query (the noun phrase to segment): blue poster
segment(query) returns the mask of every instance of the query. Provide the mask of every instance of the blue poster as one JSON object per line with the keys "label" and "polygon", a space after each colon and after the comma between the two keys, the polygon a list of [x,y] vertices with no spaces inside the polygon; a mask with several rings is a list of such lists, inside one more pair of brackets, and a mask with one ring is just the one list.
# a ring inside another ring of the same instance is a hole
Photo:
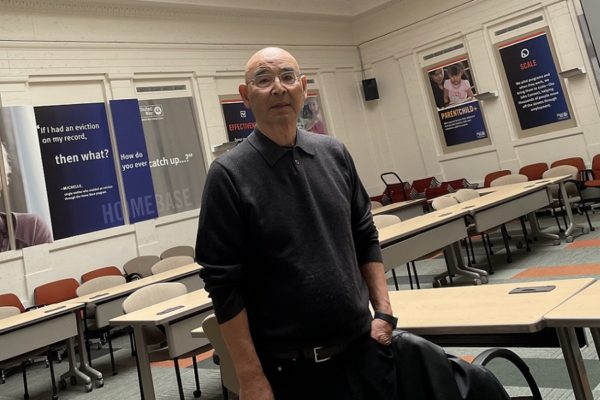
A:
{"label": "blue poster", "polygon": [[52,224],[54,239],[59,239],[121,225],[122,225],[122,212],[120,208],[118,187],[105,107],[103,103],[44,106],[34,108]]}
{"label": "blue poster", "polygon": [[441,125],[445,140],[447,146],[451,146],[465,143],[486,138],[487,134],[478,100],[474,100],[461,103],[455,106],[450,106],[438,111]]}
{"label": "blue poster", "polygon": [[125,100],[111,100],[110,104],[116,140],[119,153],[118,156],[128,209],[129,221],[133,223],[158,217],[157,206],[147,150],[141,118],[139,106],[137,99],[127,99]]}
{"label": "blue poster", "polygon": [[546,32],[540,32],[507,44],[501,47],[499,51],[522,131],[544,125],[566,120],[571,118],[565,97],[559,79],[547,37]]}
{"label": "blue poster", "polygon": [[222,107],[228,134],[229,141],[241,140],[247,137],[253,130],[256,123],[254,116],[251,110],[247,108],[241,100],[236,101],[222,101]]}

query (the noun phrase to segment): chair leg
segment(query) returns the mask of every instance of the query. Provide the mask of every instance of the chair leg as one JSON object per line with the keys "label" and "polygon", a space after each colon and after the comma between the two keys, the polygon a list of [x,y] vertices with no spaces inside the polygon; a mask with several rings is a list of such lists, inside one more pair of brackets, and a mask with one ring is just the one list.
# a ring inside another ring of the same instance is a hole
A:
{"label": "chair leg", "polygon": [[414,261],[411,261],[412,266],[413,270],[413,273],[415,280],[417,288],[418,289],[420,289],[420,285],[417,272],[416,270],[416,266]]}
{"label": "chair leg", "polygon": [[464,246],[466,254],[467,262],[468,266],[471,267],[472,267],[471,257],[470,256],[470,252],[468,244],[468,241],[463,239],[463,240],[460,241],[463,246]]}
{"label": "chair leg", "polygon": [[520,217],[519,219],[521,224],[521,227],[523,232],[524,238],[526,245],[526,251],[529,252],[531,251],[527,230],[524,217]]}
{"label": "chair leg", "polygon": [[592,225],[587,209],[587,208],[584,202],[583,201],[581,202],[583,210],[589,225],[590,229],[590,231],[594,231],[595,229]]}
{"label": "chair leg", "polygon": [[51,375],[52,391],[53,392],[52,396],[52,400],[57,400],[58,398],[58,391],[55,378],[55,374],[51,352],[50,349],[47,354],[47,359],[49,363],[50,375]]}
{"label": "chair leg", "polygon": [[446,249],[444,249],[443,252],[444,257],[447,270],[448,274],[449,281],[451,286],[453,286],[453,281],[452,274],[450,270],[450,266]]}
{"label": "chair leg", "polygon": [[480,235],[482,235],[482,239],[484,248],[486,255],[488,266],[488,270],[489,274],[494,274],[494,272],[490,256],[494,253],[491,252],[491,247],[489,247],[489,252],[488,249],[488,245],[487,246],[486,243],[486,236],[488,244],[490,243],[489,235],[484,233]]}
{"label": "chair leg", "polygon": [[508,243],[509,237],[505,226],[504,223],[501,227],[501,231],[506,251],[507,255],[507,263],[511,263],[512,261],[512,254],[510,248],[509,241]]}
{"label": "chair leg", "polygon": [[410,270],[410,266],[408,262],[406,264],[407,270],[409,281],[410,287],[412,291],[414,289],[413,284],[412,275]]}
{"label": "chair leg", "polygon": [[23,380],[24,392],[24,399],[29,399],[30,395],[29,397],[27,378],[26,369],[27,361],[25,361],[21,363],[22,376]]}
{"label": "chair leg", "polygon": [[468,236],[468,241],[471,252],[472,260],[472,264],[475,264],[476,262],[473,246],[472,240],[471,236]]}
{"label": "chair leg", "polygon": [[130,342],[131,356],[135,358],[136,354],[135,342],[133,338],[133,331],[131,327],[129,327],[127,328]]}
{"label": "chair leg", "polygon": [[195,354],[192,358],[193,365],[194,371],[194,375],[195,379],[196,389],[193,393],[194,397],[197,398],[201,397],[201,391],[199,379],[197,361]]}
{"label": "chair leg", "polygon": [[397,278],[395,271],[395,269],[392,269],[392,274],[396,290],[400,290],[399,289]]}
{"label": "chair leg", "polygon": [[185,400],[185,399],[181,377],[180,370],[177,357],[173,358],[174,363],[176,376],[180,400]]}
{"label": "chair leg", "polygon": [[109,330],[109,332],[107,332],[107,339],[109,347],[109,351],[111,363],[112,374],[113,376],[118,374],[115,363],[114,354],[112,343],[111,335]]}

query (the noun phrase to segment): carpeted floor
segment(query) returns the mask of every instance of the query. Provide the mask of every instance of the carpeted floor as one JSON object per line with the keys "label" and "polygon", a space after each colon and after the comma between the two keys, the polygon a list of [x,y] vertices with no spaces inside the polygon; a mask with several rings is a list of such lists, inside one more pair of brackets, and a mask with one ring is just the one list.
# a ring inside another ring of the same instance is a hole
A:
{"label": "carpeted floor", "polygon": [[[509,225],[508,229],[513,238],[511,248],[514,257],[511,264],[506,263],[506,254],[500,236],[492,237],[494,248],[493,262],[495,274],[490,276],[490,284],[518,281],[528,281],[582,277],[600,278],[600,213],[591,215],[593,222],[599,229],[588,234],[576,237],[573,243],[567,243],[563,240],[557,247],[550,241],[543,240],[532,242],[533,249],[530,253],[516,246],[521,237],[519,224]],[[139,398],[135,361],[131,356],[128,338],[120,335],[115,340],[118,375],[111,375],[109,358],[105,347],[94,351],[94,366],[104,374],[105,385],[86,394],[81,386],[70,386],[59,391],[59,398],[66,400],[79,399],[84,400],[101,399],[114,400]],[[564,400],[574,398],[560,348],[527,349],[512,349],[525,360],[541,388],[543,399]],[[213,364],[211,353],[206,353],[199,364],[202,398],[206,400],[222,399],[218,367]],[[173,363],[155,363],[152,368],[157,399],[170,400],[178,399]],[[31,400],[50,398],[51,391],[49,370],[41,363],[27,368]],[[499,378],[512,395],[527,394],[526,383],[506,362],[495,361],[488,366]],[[592,341],[588,338],[589,345],[582,350],[594,397],[600,399],[600,363]],[[443,256],[419,262],[417,266],[422,289],[432,287],[433,276],[445,270]],[[21,399],[23,395],[21,375],[18,371],[8,375],[5,385],[0,385],[0,400]],[[190,360],[181,360],[182,378],[187,399],[193,399],[194,379]],[[471,359],[481,352],[484,348],[446,348],[447,352]],[[398,267],[397,272],[401,291],[410,289],[405,267]],[[551,232],[556,232],[557,228],[552,217],[542,217],[539,222]],[[484,265],[485,255],[480,243],[475,241],[476,259]],[[67,362],[56,365],[57,376],[67,370]],[[455,285],[471,285],[471,281],[455,279]],[[395,289],[391,276],[388,282],[391,291]],[[578,222],[585,223],[583,216],[576,216]]]}

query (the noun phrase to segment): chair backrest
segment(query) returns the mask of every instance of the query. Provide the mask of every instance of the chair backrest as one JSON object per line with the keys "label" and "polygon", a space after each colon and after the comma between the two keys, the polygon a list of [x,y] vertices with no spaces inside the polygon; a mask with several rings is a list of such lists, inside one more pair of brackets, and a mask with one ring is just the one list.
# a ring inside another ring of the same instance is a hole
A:
{"label": "chair backrest", "polygon": [[219,361],[222,383],[228,390],[237,395],[239,394],[239,382],[237,378],[231,357],[227,347],[224,341],[216,318],[214,314],[207,316],[202,323],[202,328],[215,351],[219,357]]}
{"label": "chair backrest", "polygon": [[25,308],[19,298],[13,293],[3,293],[5,294],[0,294],[0,306],[10,306],[18,308],[20,312],[24,312]]}
{"label": "chair backrest", "polygon": [[562,165],[551,168],[543,174],[543,178],[548,178],[569,175],[571,176],[570,179],[577,179],[578,171],[576,167],[569,165]]}
{"label": "chair backrest", "polygon": [[401,222],[401,220],[398,216],[390,214],[379,214],[381,215],[377,215],[373,216],[373,221],[375,225],[378,230],[391,225]]}
{"label": "chair backrest", "polygon": [[372,210],[378,208],[382,207],[383,206],[381,202],[377,201],[371,200],[371,208]]}
{"label": "chair backrest", "polygon": [[484,187],[490,187],[490,183],[494,180],[502,176],[506,175],[510,175],[512,172],[509,170],[498,170],[500,171],[495,171],[487,174],[484,179]]}
{"label": "chair backrest", "polygon": [[542,179],[543,173],[549,169],[548,164],[542,162],[540,163],[535,163],[527,165],[520,168],[519,173],[520,174],[527,176],[528,180],[535,180]]}
{"label": "chair backrest", "polygon": [[143,278],[153,275],[150,268],[160,260],[159,256],[153,255],[146,255],[142,256],[138,256],[128,261],[123,265],[123,269],[127,275],[136,274]]}
{"label": "chair backrest", "polygon": [[[155,304],[187,293],[187,288],[183,283],[177,282],[165,282],[163,283],[158,283],[143,287],[130,294],[124,301],[122,305],[124,313],[130,313]],[[166,341],[166,337],[163,331],[157,327],[151,326],[143,326],[142,331],[147,345],[153,345],[162,343]],[[138,351],[144,351],[139,348]]]}
{"label": "chair backrest", "polygon": [[188,256],[193,258],[195,255],[195,251],[192,246],[184,245],[179,246],[175,246],[165,250],[160,254],[160,259],[164,259],[175,256]]}
{"label": "chair backrest", "polygon": [[440,186],[440,182],[434,177],[429,177],[421,179],[415,180],[414,180],[411,185],[414,190],[418,193],[425,193],[426,188],[431,188],[438,187]]}
{"label": "chair backrest", "polygon": [[194,263],[194,259],[189,256],[172,256],[174,257],[169,257],[159,261],[152,266],[151,269],[152,274],[156,274],[176,268]]}
{"label": "chair backrest", "polygon": [[529,178],[525,175],[519,174],[511,174],[509,175],[505,175],[495,179],[494,180],[490,182],[490,187],[502,186],[505,185],[518,183],[527,182]]}
{"label": "chair backrest", "polygon": [[79,284],[74,278],[67,278],[47,283],[43,285],[39,286],[34,289],[34,301],[37,306],[43,306],[69,300],[77,297],[76,290]]}
{"label": "chair backrest", "polygon": [[[562,165],[551,168],[543,174],[543,178],[549,178],[567,175],[571,175],[569,179],[578,179],[579,172],[576,167],[569,165]],[[568,182],[565,186],[566,192],[569,197],[574,197],[579,195],[578,190],[576,186],[572,182]],[[558,198],[558,185],[553,185],[550,189],[550,193],[553,198]]]}
{"label": "chair backrest", "polygon": [[444,208],[454,205],[458,204],[458,203],[457,199],[453,196],[443,196],[433,199],[432,203],[432,207],[434,210],[438,210]]}
{"label": "chair backrest", "polygon": [[579,176],[574,177],[573,179],[585,180],[585,174],[586,168],[584,160],[580,157],[571,157],[568,158],[557,160],[551,163],[550,167],[564,166],[568,165],[577,168]]}
{"label": "chair backrest", "polygon": [[20,314],[21,312],[19,308],[11,306],[0,306],[0,319],[6,318],[11,316]]}
{"label": "chair backrest", "polygon": [[81,277],[81,282],[84,283],[93,279],[103,276],[123,276],[122,272],[115,266],[108,266],[104,267],[98,268],[83,274]]}
{"label": "chair backrest", "polygon": [[592,169],[593,179],[597,180],[600,179],[600,154],[597,154],[593,157],[592,162]]}
{"label": "chair backrest", "polygon": [[480,197],[480,193],[473,189],[461,189],[454,193],[454,198],[460,203],[476,198]]}
{"label": "chair backrest", "polygon": [[104,276],[100,276],[85,282],[76,289],[77,296],[82,296],[125,283],[126,281],[125,277],[121,275],[108,275]]}

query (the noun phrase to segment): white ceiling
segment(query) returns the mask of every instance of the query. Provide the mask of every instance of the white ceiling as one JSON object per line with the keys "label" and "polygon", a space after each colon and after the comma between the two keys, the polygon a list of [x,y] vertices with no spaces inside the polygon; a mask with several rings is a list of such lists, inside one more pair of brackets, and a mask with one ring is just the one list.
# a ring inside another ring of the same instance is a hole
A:
{"label": "white ceiling", "polygon": [[233,10],[274,13],[309,14],[324,16],[341,17],[353,17],[382,6],[390,4],[400,0],[134,0],[130,2],[141,4],[152,4],[166,6],[180,6],[191,7],[199,11],[203,9],[229,11]]}

